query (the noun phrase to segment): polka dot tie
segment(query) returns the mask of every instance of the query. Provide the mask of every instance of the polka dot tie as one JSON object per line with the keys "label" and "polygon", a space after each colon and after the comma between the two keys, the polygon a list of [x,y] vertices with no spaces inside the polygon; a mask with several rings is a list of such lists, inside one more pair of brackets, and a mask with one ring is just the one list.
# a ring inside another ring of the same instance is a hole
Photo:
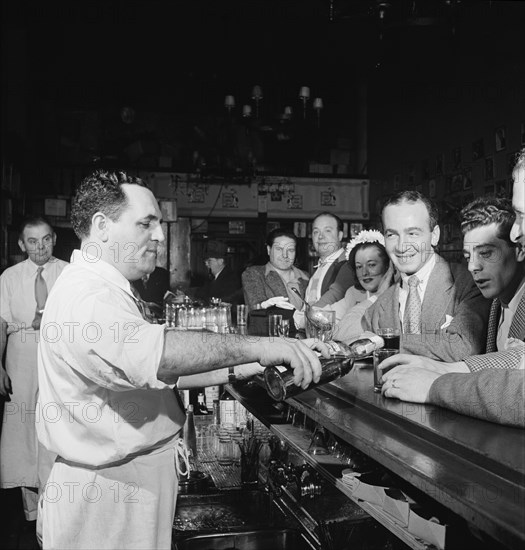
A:
{"label": "polka dot tie", "polygon": [[412,275],[408,280],[409,290],[403,320],[403,332],[407,334],[421,334],[421,299],[417,288],[420,282],[416,275]]}

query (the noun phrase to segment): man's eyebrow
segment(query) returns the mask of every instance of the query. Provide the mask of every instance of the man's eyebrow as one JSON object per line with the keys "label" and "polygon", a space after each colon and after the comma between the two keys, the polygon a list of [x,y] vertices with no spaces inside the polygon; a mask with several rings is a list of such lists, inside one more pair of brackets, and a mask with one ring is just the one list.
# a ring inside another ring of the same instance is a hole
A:
{"label": "man's eyebrow", "polygon": [[[481,248],[496,248],[498,247],[494,244],[490,243],[486,243],[476,244],[473,247],[472,244],[474,243],[465,243],[463,247],[463,251],[476,250],[480,249]],[[467,247],[468,246],[465,246],[470,244],[472,246]]]}
{"label": "man's eyebrow", "polygon": [[418,226],[411,226],[413,227],[409,227],[404,230],[406,232],[413,231],[415,230],[422,231],[422,228]]}

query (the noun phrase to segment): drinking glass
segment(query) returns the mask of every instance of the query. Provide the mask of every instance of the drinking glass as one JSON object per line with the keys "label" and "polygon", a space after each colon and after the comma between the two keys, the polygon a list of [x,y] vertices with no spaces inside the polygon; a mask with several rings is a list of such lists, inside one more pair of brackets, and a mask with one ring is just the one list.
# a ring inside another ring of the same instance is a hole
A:
{"label": "drinking glass", "polygon": [[239,326],[243,326],[247,325],[248,307],[248,306],[244,304],[239,304],[241,305],[237,305],[237,325]]}
{"label": "drinking glass", "polygon": [[383,370],[379,368],[380,363],[384,360],[391,356],[399,353],[399,349],[392,349],[382,348],[377,350],[374,350],[373,355],[374,381],[374,392],[380,393],[383,383],[382,375],[390,369]]}
{"label": "drinking glass", "polygon": [[390,327],[384,328],[379,328],[376,333],[377,335],[382,337],[385,343],[384,346],[385,349],[399,349],[400,345],[400,330],[396,328]]}
{"label": "drinking glass", "polygon": [[289,332],[290,324],[289,319],[281,319],[281,321],[278,328],[279,330],[279,336],[283,337],[287,337],[289,336]]}
{"label": "drinking glass", "polygon": [[272,337],[276,337],[280,336],[279,331],[280,331],[280,327],[282,320],[282,315],[270,315],[269,318],[269,336]]}
{"label": "drinking glass", "polygon": [[307,338],[313,338],[324,342],[330,340],[333,334],[336,320],[336,313],[332,310],[324,310],[324,309],[312,306],[310,307],[308,312],[305,316],[305,329]]}

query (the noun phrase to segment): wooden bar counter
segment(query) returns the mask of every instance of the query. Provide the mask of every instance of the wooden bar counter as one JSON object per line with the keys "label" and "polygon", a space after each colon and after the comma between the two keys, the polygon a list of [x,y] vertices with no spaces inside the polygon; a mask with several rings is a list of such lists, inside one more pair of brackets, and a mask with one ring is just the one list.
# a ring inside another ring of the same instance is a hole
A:
{"label": "wooden bar counter", "polygon": [[[434,406],[413,404],[385,398],[373,391],[372,365],[362,362],[342,379],[309,391],[289,400],[289,404],[298,409],[336,435],[374,460],[421,492],[461,517],[474,529],[486,534],[508,548],[522,548],[525,541],[525,430],[503,426],[457,414]],[[242,383],[230,388],[232,394],[255,415],[260,417],[261,405],[244,392]]]}

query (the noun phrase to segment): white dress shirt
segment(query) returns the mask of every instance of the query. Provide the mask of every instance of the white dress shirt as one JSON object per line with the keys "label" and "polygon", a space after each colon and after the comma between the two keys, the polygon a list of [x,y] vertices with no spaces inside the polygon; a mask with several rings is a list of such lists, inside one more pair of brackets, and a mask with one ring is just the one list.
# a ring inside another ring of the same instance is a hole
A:
{"label": "white dress shirt", "polygon": [[311,304],[315,303],[320,299],[322,294],[321,291],[324,277],[333,263],[338,260],[339,256],[344,252],[344,248],[340,248],[331,254],[324,260],[319,262],[318,266],[312,277],[311,277],[306,290],[305,297],[306,301]]}
{"label": "white dress shirt", "polygon": [[38,437],[45,447],[71,462],[87,467],[100,467],[147,452],[164,444],[179,432],[184,422],[185,415],[178,405],[171,387],[157,379],[157,372],[164,346],[164,326],[149,323],[142,318],[129,283],[115,267],[75,250],[70,264],[50,292],[42,319],[38,361],[40,393],[36,412],[42,417],[36,422]]}
{"label": "white dress shirt", "polygon": [[[429,259],[419,271],[415,274],[420,282],[417,288],[422,304],[423,302],[426,289],[431,274],[436,264],[436,257],[434,253],[432,253]],[[408,296],[408,280],[411,275],[401,273],[401,277],[402,283],[399,289],[399,317],[402,326],[403,322],[405,309]]]}

